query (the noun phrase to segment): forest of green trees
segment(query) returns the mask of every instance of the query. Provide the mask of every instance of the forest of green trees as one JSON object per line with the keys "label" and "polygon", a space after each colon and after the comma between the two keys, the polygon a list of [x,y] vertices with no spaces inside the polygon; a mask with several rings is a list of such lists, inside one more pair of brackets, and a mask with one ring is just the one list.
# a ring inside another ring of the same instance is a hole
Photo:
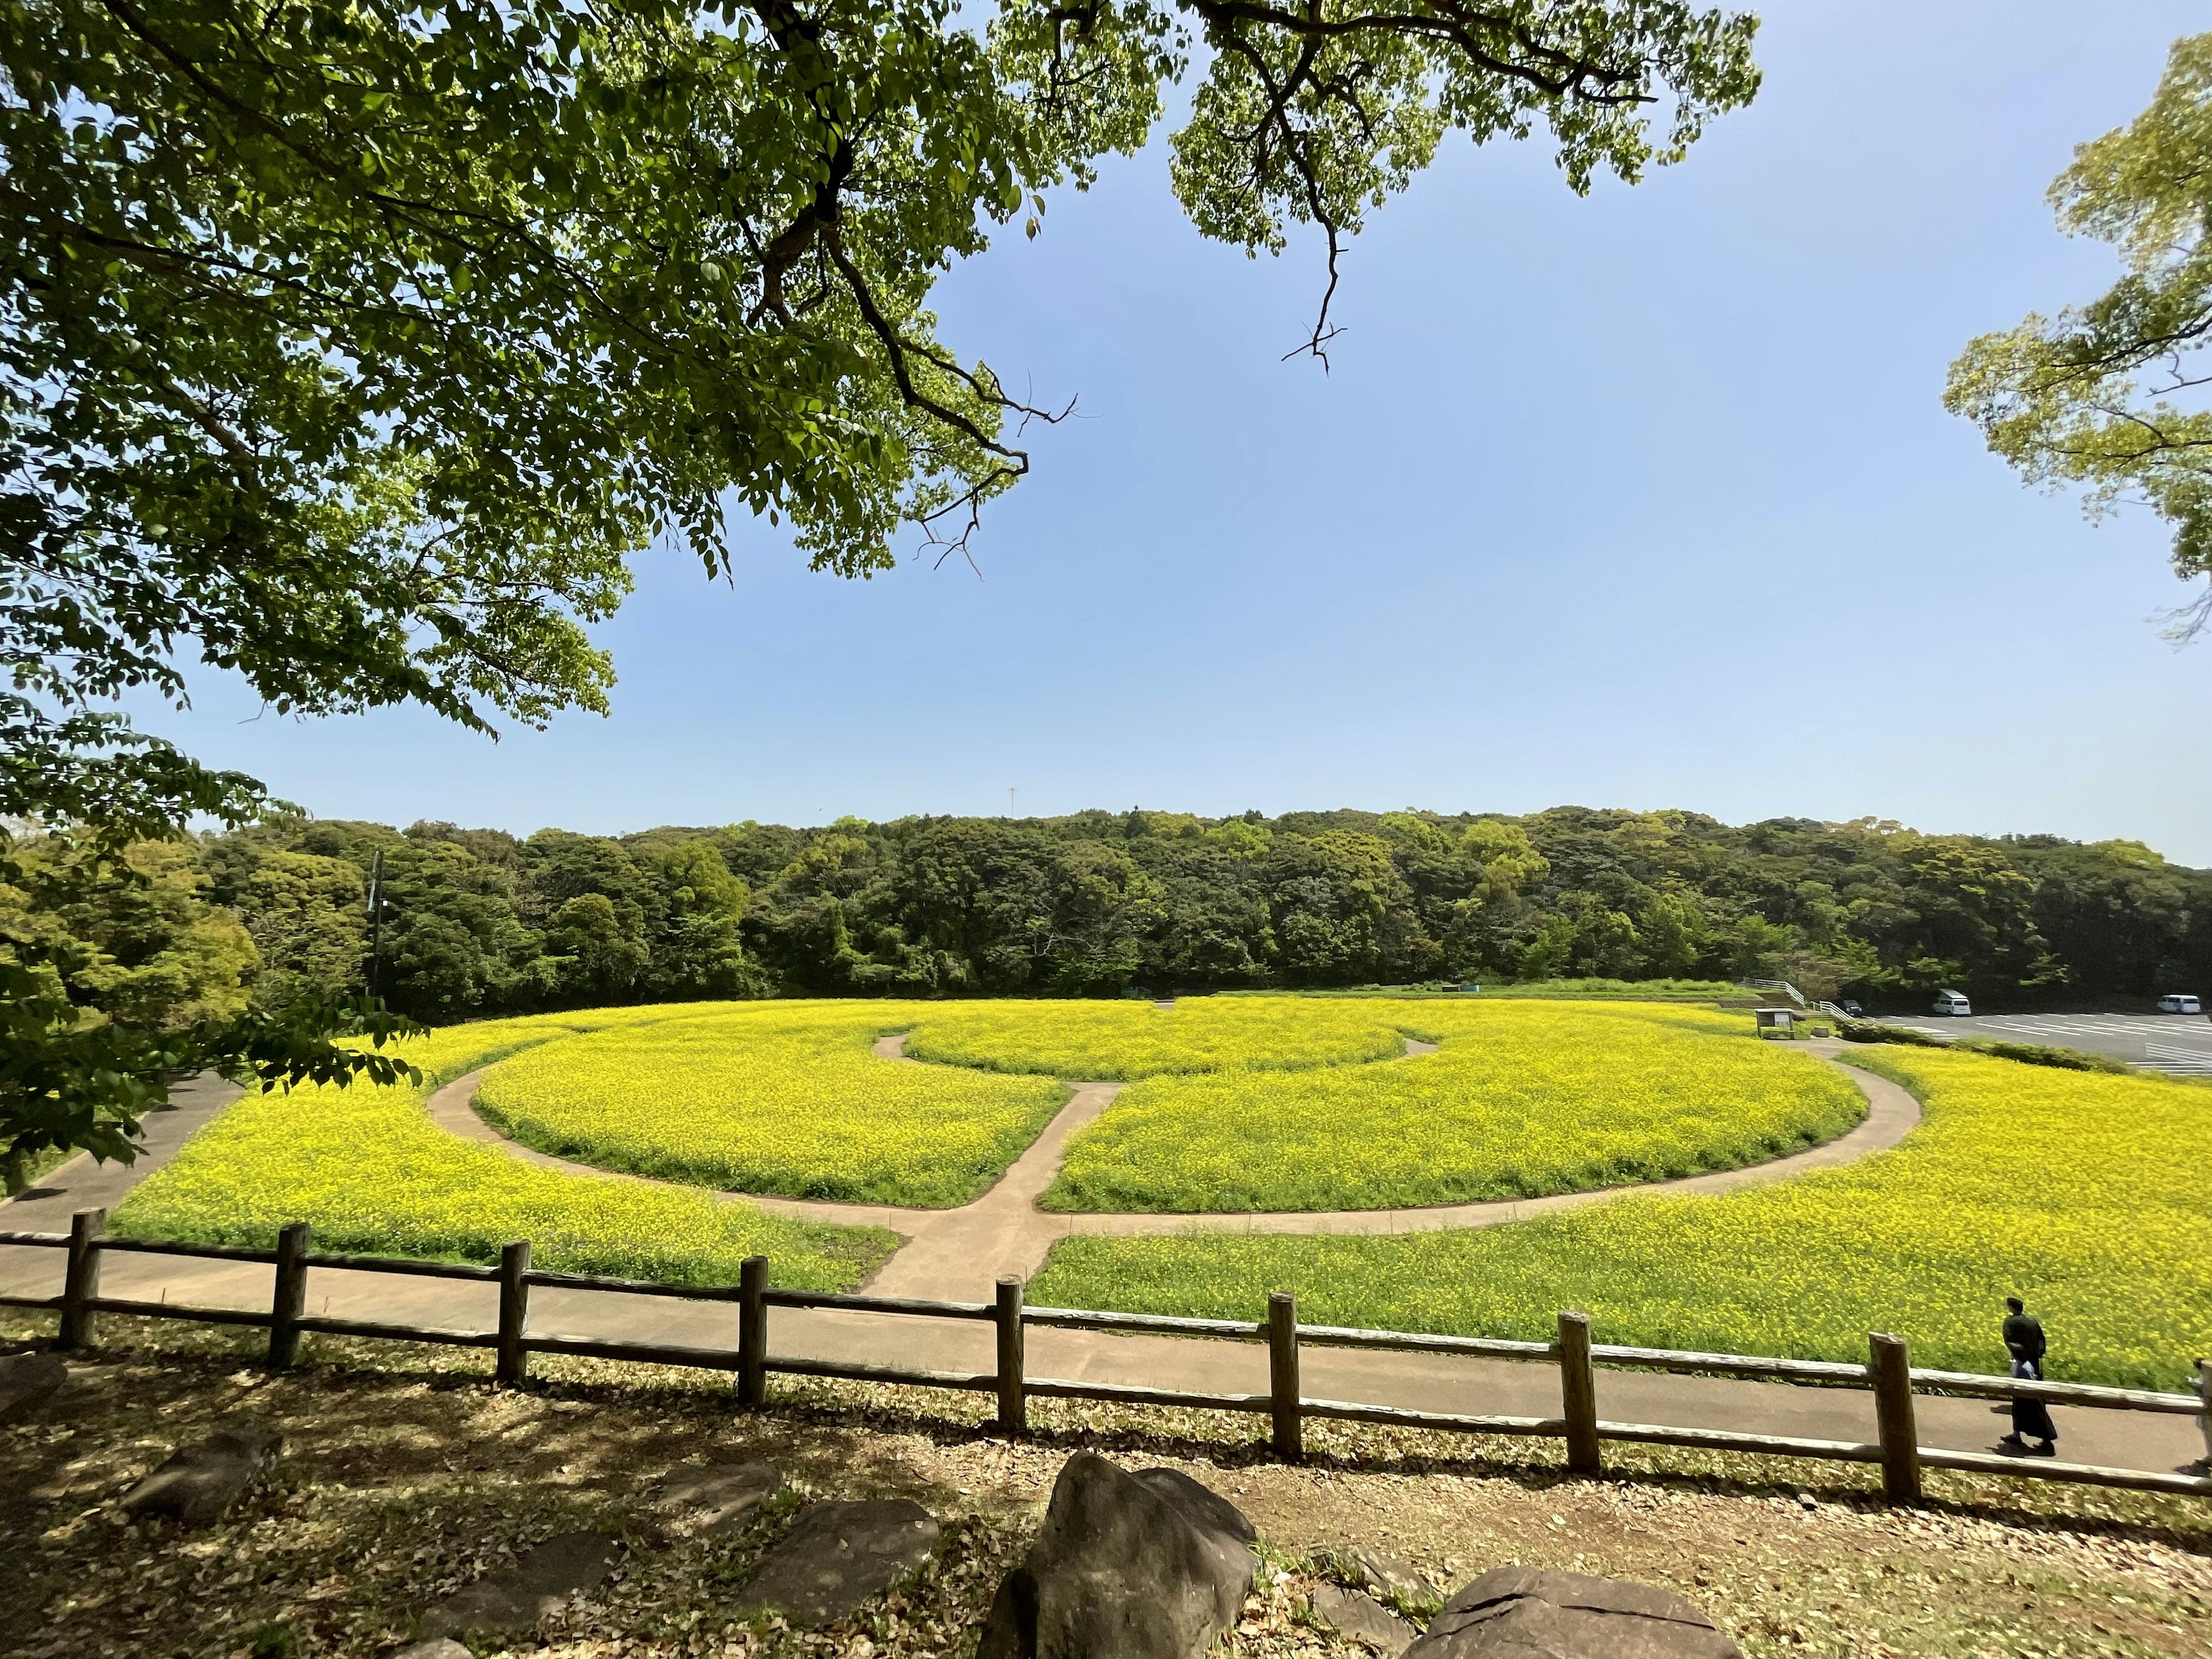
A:
{"label": "forest of green trees", "polygon": [[[1958,987],[1996,1006],[2125,1001],[2212,982],[2212,873],[2174,866],[2138,842],[1925,836],[1890,823],[1776,820],[1736,828],[1697,814],[1560,808],[1520,817],[1341,811],[1219,819],[1141,810],[1022,820],[922,817],[799,830],[752,823],[600,838],[546,829],[523,840],[497,830],[278,817],[235,832],[134,848],[124,872],[54,837],[22,843],[23,884],[0,888],[0,933],[55,946],[75,1001],[130,1020],[166,1024],[283,1004],[300,993],[376,989],[397,1009],[427,1021],[617,1002],[772,995],[1071,994],[1581,976],[1787,977],[1814,995],[1853,995],[1875,1008],[1916,1004],[1937,986]],[[385,902],[372,953],[367,878],[380,850]]]}

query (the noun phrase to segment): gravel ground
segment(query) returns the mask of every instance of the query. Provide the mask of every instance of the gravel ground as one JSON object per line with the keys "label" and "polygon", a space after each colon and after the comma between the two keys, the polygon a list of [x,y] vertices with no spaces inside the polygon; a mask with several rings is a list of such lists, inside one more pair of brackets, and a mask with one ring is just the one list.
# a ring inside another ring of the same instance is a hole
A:
{"label": "gravel ground", "polygon": [[[565,1656],[964,1654],[1000,1577],[1028,1543],[1061,1461],[1076,1448],[1184,1470],[1237,1503],[1261,1530],[1264,1571],[1223,1651],[1241,1656],[1345,1653],[1345,1641],[1311,1625],[1307,1605],[1338,1547],[1375,1547],[1413,1562],[1446,1589],[1504,1562],[1564,1567],[1668,1584],[1700,1604],[1752,1654],[2212,1655],[2212,1504],[2024,1482],[1935,1474],[1928,1508],[1891,1512],[1859,1468],[1610,1447],[1607,1478],[1572,1480],[1528,1444],[1316,1424],[1305,1468],[1269,1462],[1252,1419],[1036,1401],[1030,1441],[996,1438],[982,1397],[836,1383],[773,1383],[769,1413],[738,1415],[721,1380],[653,1368],[545,1359],[527,1390],[491,1388],[482,1355],[311,1340],[307,1364],[274,1379],[250,1365],[254,1345],[224,1334],[110,1319],[64,1399],[0,1432],[0,1651],[10,1656],[366,1655],[408,1641],[423,1607],[557,1531],[595,1527],[625,1547],[614,1574],[513,1652]],[[943,1544],[919,1575],[841,1626],[811,1632],[736,1617],[734,1592],[805,1498],[914,1497],[945,1523]],[[246,1415],[284,1430],[288,1449],[275,1474],[216,1527],[125,1522],[115,1500],[177,1445]],[[672,1534],[650,1509],[650,1489],[675,1465],[761,1458],[782,1467],[791,1490],[745,1532],[709,1541]],[[34,1334],[27,1320],[0,1322],[0,1336]]]}

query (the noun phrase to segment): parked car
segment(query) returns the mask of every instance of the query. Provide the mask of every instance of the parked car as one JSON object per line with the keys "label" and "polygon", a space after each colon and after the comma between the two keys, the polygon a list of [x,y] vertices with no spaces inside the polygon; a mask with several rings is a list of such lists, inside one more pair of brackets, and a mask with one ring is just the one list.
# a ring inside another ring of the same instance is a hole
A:
{"label": "parked car", "polygon": [[2199,996],[2184,994],[2168,994],[2159,998],[2156,1006],[2160,1013],[2196,1016],[2203,1012]]}
{"label": "parked car", "polygon": [[1936,994],[1932,1010],[1936,1014],[1954,1017],[1969,1017],[1972,1012],[1969,999],[1963,994],[1951,990],[1941,990]]}
{"label": "parked car", "polygon": [[1864,1011],[1862,1006],[1855,1000],[1847,999],[1841,1002],[1840,1006],[1845,1014],[1854,1018],[1863,1018]]}

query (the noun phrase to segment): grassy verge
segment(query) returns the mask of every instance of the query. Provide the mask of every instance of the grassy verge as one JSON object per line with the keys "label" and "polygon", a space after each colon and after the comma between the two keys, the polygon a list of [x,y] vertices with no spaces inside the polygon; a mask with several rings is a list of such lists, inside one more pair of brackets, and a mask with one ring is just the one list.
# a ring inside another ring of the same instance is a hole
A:
{"label": "grassy verge", "polygon": [[113,1218],[114,1231],[141,1238],[268,1245],[284,1222],[308,1220],[325,1249],[491,1261],[507,1241],[528,1238],[544,1267],[691,1282],[733,1282],[744,1255],[768,1254],[780,1283],[797,1288],[840,1289],[854,1287],[896,1244],[884,1229],[810,1225],[772,1218],[744,1204],[614,1178],[589,1178],[527,1164],[496,1147],[459,1139],[432,1125],[422,1109],[427,1091],[502,1057],[571,1036],[597,1023],[641,1024],[697,1011],[662,1007],[473,1024],[437,1030],[404,1050],[427,1074],[423,1088],[315,1088],[243,1097],[198,1133],[169,1164],[134,1190]]}
{"label": "grassy verge", "polygon": [[1493,1228],[1399,1237],[1072,1238],[1057,1244],[1030,1288],[1031,1300],[1060,1305],[1251,1318],[1268,1290],[1292,1290],[1314,1322],[1542,1339],[1558,1308],[1589,1310],[1601,1341],[1697,1350],[1859,1360],[1869,1329],[1905,1334],[1920,1365],[1972,1370],[2002,1370],[1995,1328],[2006,1293],[2027,1297],[2049,1330],[2053,1377],[2178,1390],[2212,1339],[2212,1123],[2201,1089],[2161,1080],[2067,1072],[1972,1054],[1879,1047],[1854,1049],[1849,1058],[1911,1087],[1926,1103],[1924,1123],[1896,1149],[1779,1184],[1711,1197],[1630,1196],[1586,1209]]}
{"label": "grassy verge", "polygon": [[1407,1009],[1442,1040],[1440,1052],[1371,1065],[1296,1072],[1158,1077],[1133,1085],[1071,1143],[1062,1170],[1043,1200],[1048,1209],[1188,1212],[1392,1208],[1537,1195],[1660,1180],[1765,1161],[1836,1137],[1863,1118],[1865,1100],[1847,1079],[1806,1054],[1751,1040],[1747,1018],[1675,1006],[1522,1002]]}
{"label": "grassy verge", "polygon": [[1066,1086],[1050,1079],[896,1063],[869,1053],[875,1037],[908,1024],[929,1004],[770,1005],[601,1032],[520,1054],[490,1071],[477,1091],[477,1109],[523,1145],[605,1167],[748,1193],[924,1206],[957,1206],[981,1194],[1035,1138],[1069,1096]]}

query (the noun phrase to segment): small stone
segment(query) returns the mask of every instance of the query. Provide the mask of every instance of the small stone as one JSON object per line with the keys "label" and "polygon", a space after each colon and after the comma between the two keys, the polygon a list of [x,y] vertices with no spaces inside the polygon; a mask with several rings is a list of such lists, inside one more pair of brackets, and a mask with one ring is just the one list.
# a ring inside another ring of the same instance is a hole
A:
{"label": "small stone", "polygon": [[421,1640],[394,1650],[388,1659],[473,1659],[471,1650],[460,1642],[448,1636]]}
{"label": "small stone", "polygon": [[1397,1659],[1419,1632],[1369,1595],[1325,1584],[1316,1588],[1310,1601],[1313,1617],[1337,1632],[1362,1642],[1389,1659]]}
{"label": "small stone", "polygon": [[1376,1552],[1364,1550],[1347,1553],[1346,1558],[1373,1597],[1406,1606],[1427,1607],[1439,1605],[1443,1599],[1439,1590],[1422,1571],[1406,1561]]}
{"label": "small stone", "polygon": [[61,1359],[51,1354],[25,1353],[0,1358],[0,1423],[13,1421],[27,1415],[58,1393],[68,1380],[68,1368]]}
{"label": "small stone", "polygon": [[738,1530],[753,1521],[763,1503],[782,1488],[782,1474],[771,1464],[752,1463],[684,1467],[671,1471],[653,1506],[685,1532],[703,1537]]}
{"label": "small stone", "polygon": [[419,1626],[426,1638],[452,1637],[465,1631],[495,1637],[526,1633],[574,1595],[596,1588],[607,1576],[617,1547],[612,1540],[592,1532],[576,1531],[556,1535],[532,1550],[513,1566],[489,1574],[463,1588],[425,1613]]}
{"label": "small stone", "polygon": [[1486,1571],[1457,1592],[1407,1651],[1406,1659],[1741,1659],[1741,1650],[1690,1601],[1655,1586],[1562,1571],[1511,1566]]}
{"label": "small stone", "polygon": [[909,1499],[813,1504],[802,1511],[791,1530],[769,1550],[736,1599],[741,1608],[776,1611],[795,1625],[811,1627],[840,1620],[923,1563],[936,1546],[940,1528],[924,1509]]}
{"label": "small stone", "polygon": [[247,1423],[221,1431],[197,1446],[177,1451],[123,1498],[120,1508],[129,1516],[168,1515],[186,1524],[202,1524],[220,1519],[280,1455],[283,1437],[276,1431]]}

